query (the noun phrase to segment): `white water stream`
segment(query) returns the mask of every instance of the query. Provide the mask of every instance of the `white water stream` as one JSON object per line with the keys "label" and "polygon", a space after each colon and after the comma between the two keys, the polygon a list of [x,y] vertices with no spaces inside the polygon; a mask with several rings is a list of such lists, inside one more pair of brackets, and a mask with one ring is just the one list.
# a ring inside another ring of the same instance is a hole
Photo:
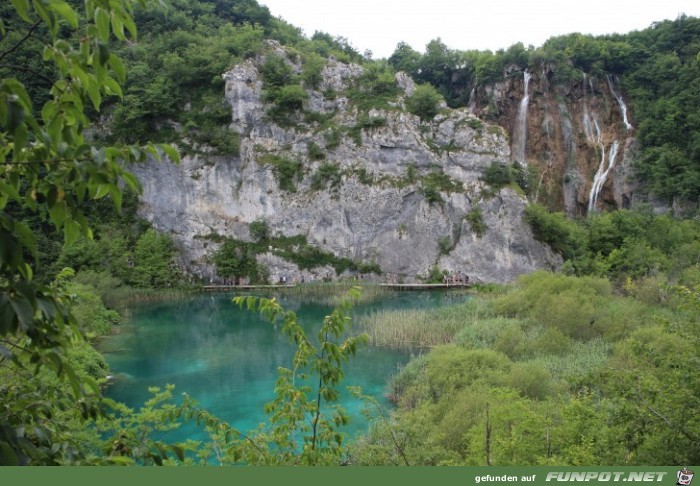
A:
{"label": "white water stream", "polygon": [[615,161],[618,154],[619,147],[619,143],[616,139],[611,146],[609,154],[607,154],[607,165],[606,162],[606,153],[604,145],[600,143],[601,153],[601,162],[594,178],[589,197],[589,202],[588,211],[589,213],[595,210],[599,195],[606,180],[609,174],[615,166]]}
{"label": "white water stream", "polygon": [[527,121],[527,115],[529,100],[529,84],[531,77],[531,73],[526,70],[524,72],[524,88],[523,97],[519,105],[514,134],[513,155],[515,160],[522,164],[526,164]]}

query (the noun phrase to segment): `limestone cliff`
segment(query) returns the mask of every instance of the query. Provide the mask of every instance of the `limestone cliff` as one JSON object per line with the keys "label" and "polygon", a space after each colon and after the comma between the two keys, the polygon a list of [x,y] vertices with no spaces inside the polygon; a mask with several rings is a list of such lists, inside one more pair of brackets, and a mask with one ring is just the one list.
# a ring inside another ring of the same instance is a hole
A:
{"label": "limestone cliff", "polygon": [[[527,199],[515,187],[491,188],[481,178],[492,163],[510,163],[511,153],[507,132],[497,125],[484,124],[467,109],[447,110],[426,123],[404,110],[403,99],[415,89],[412,81],[400,73],[396,78],[402,93],[387,108],[361,111],[348,99],[347,90],[363,72],[362,67],[329,60],[317,90],[308,89],[303,109],[294,114],[294,123],[281,126],[270,119],[260,68],[266,56],[279,56],[298,73],[302,67],[278,45],[272,44],[266,55],[244,62],[224,74],[226,99],[231,106],[232,128],[241,136],[240,156],[216,157],[203,154],[185,156],[180,164],[154,163],[134,168],[143,186],[141,213],[157,228],[171,233],[182,251],[184,268],[208,281],[218,279],[210,258],[217,245],[207,234],[250,240],[249,224],[264,219],[274,235],[305,235],[309,244],[357,262],[377,263],[384,273],[408,282],[426,276],[433,267],[467,274],[472,281],[503,282],[539,268],[555,268],[561,261],[547,246],[535,241],[522,216]],[[281,277],[310,279],[335,276],[328,267],[302,271],[281,257],[272,245],[267,254],[258,255],[258,260],[269,267],[271,281]]]}

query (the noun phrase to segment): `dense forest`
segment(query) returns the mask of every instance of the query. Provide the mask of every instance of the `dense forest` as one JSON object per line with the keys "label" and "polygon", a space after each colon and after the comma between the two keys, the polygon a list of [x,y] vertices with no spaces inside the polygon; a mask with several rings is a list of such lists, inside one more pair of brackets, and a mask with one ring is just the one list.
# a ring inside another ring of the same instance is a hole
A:
{"label": "dense forest", "polygon": [[[284,323],[284,333],[299,347],[293,364],[318,374],[321,386],[314,390],[302,387],[282,371],[268,427],[252,432],[234,430],[187,398],[175,401],[172,387],[159,391],[137,411],[101,397],[108,366],[90,342],[119,324],[119,311],[135,299],[194,289],[198,283],[177,268],[173,242],[137,216],[139,184],[127,167],[148,158],[178,160],[179,154],[202,152],[235,156],[239,149],[223,97],[222,73],[239,61],[256,56],[272,38],[298,54],[304,70],[296,75],[275,61],[265,64],[266,97],[278,109],[268,114],[281,124],[294,122],[284,115],[304,100],[300,85],[315,86],[328,57],[361,64],[366,70],[351,100],[359,106],[381,106],[396,92],[395,71],[405,71],[421,84],[409,110],[430,121],[441,98],[451,107],[467,106],[473,86],[501,81],[507,67],[555,66],[555,82],[568,83],[585,73],[618,75],[635,116],[641,148],[635,168],[648,190],[664,200],[696,203],[700,192],[700,20],[683,16],[630,34],[596,37],[575,34],[553,38],[537,49],[518,44],[497,52],[451,50],[436,38],[420,53],[401,43],[388,60],[373,60],[360,55],[348,40],[319,32],[309,38],[253,0],[168,0],[163,4],[108,0],[34,2],[15,0],[0,6],[0,432],[0,464],[166,464],[170,463],[492,465],[687,464],[700,462],[698,357],[700,310],[700,222],[656,214],[648,207],[591,215],[576,222],[537,204],[529,205],[524,215],[536,236],[564,258],[560,273],[536,272],[505,287],[485,286],[468,303],[444,310],[397,317],[388,312],[360,325],[372,342],[397,346],[385,333],[394,326],[403,343],[434,347],[390,379],[389,392],[397,407],[394,415],[375,414],[370,433],[348,446],[336,430],[348,417],[321,413],[321,404],[332,405],[342,384],[342,367],[366,337],[344,334],[349,305],[342,304],[323,324],[320,343],[303,333],[294,314],[263,298],[238,302]],[[210,433],[209,443],[164,444],[157,432],[192,420]],[[255,243],[226,247],[231,253],[249,252],[270,242],[263,226]],[[309,250],[304,259],[328,259],[333,256]]]}

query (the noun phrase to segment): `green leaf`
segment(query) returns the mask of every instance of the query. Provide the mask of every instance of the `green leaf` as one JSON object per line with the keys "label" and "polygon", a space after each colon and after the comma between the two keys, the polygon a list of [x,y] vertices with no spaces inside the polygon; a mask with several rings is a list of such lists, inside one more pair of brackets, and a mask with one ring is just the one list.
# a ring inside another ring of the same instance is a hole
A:
{"label": "green leaf", "polygon": [[100,199],[109,194],[112,188],[112,184],[98,184],[97,188],[93,197],[95,199]]}
{"label": "green leaf", "polygon": [[22,295],[17,295],[10,299],[10,304],[20,324],[24,330],[32,328],[34,320],[34,310],[30,303]]}
{"label": "green leaf", "polygon": [[179,153],[176,148],[171,145],[167,144],[163,144],[158,147],[168,156],[172,162],[179,163],[180,159],[180,157]]}
{"label": "green leaf", "polygon": [[29,23],[33,22],[28,13],[29,11],[29,0],[11,0],[12,3],[16,10],[18,15],[24,20]]}
{"label": "green leaf", "polygon": [[53,38],[55,39],[58,28],[58,24],[56,23],[55,18],[47,9],[45,3],[39,0],[33,0],[32,4],[37,13],[49,29],[51,33]]}
{"label": "green leaf", "polygon": [[22,245],[29,250],[32,256],[36,257],[36,242],[34,234],[32,230],[23,222],[15,222],[14,231],[18,239]]}
{"label": "green leaf", "polygon": [[15,129],[14,134],[14,147],[15,153],[19,152],[23,148],[26,146],[28,138],[28,131],[26,125],[22,124]]}
{"label": "green leaf", "polygon": [[95,110],[99,111],[101,103],[101,96],[98,84],[96,83],[92,83],[87,87],[88,94],[94,106]]}
{"label": "green leaf", "polygon": [[124,29],[124,23],[121,18],[117,15],[113,15],[112,20],[112,26],[115,36],[120,40],[125,40]]}
{"label": "green leaf", "polygon": [[172,450],[181,462],[184,462],[185,458],[184,450],[182,446],[178,444],[174,444],[170,446]]}
{"label": "green leaf", "polygon": [[109,46],[107,42],[97,42],[98,61],[101,66],[105,64],[109,61],[110,55],[110,50]]}
{"label": "green leaf", "polygon": [[67,208],[65,202],[62,201],[55,204],[49,208],[49,213],[52,220],[57,229],[60,229],[62,226],[67,214]]}
{"label": "green leaf", "polygon": [[117,82],[109,77],[106,77],[103,82],[104,86],[106,87],[109,94],[113,94],[119,96],[121,99],[123,96],[121,88]]}
{"label": "green leaf", "polygon": [[21,103],[16,99],[10,98],[7,103],[8,108],[6,116],[5,124],[10,132],[15,132],[23,123],[26,115],[25,110]]}
{"label": "green leaf", "polygon": [[111,68],[114,72],[117,78],[120,83],[124,83],[126,77],[126,73],[125,68],[123,63],[119,57],[113,54],[111,54],[109,58],[109,64]]}
{"label": "green leaf", "polygon": [[30,113],[32,109],[32,104],[31,99],[23,84],[17,80],[13,78],[2,79],[2,86],[8,88],[10,92],[17,97],[17,101],[21,102],[25,110]]}
{"label": "green leaf", "polygon": [[76,12],[71,8],[69,4],[62,0],[53,0],[49,3],[49,7],[53,10],[60,16],[64,18],[72,27],[76,28],[78,25],[78,16]]}
{"label": "green leaf", "polygon": [[128,15],[126,15],[120,19],[124,24],[131,35],[132,39],[136,39],[137,35],[137,30],[136,25],[132,17]]}
{"label": "green leaf", "polygon": [[112,197],[115,207],[119,210],[121,210],[122,206],[122,193],[118,186],[114,185],[110,185],[110,193]]}
{"label": "green leaf", "polygon": [[66,245],[70,246],[72,244],[76,241],[80,233],[80,228],[78,224],[74,221],[69,219],[64,222],[64,237]]}
{"label": "green leaf", "polygon": [[108,12],[98,6],[95,10],[94,20],[99,39],[104,42],[108,41],[110,32],[110,16]]}

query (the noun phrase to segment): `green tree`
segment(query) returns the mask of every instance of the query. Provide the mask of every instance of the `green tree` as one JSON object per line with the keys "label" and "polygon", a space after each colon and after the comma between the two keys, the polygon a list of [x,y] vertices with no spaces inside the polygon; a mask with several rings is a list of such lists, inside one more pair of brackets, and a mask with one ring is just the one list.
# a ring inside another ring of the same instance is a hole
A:
{"label": "green tree", "polygon": [[169,235],[163,234],[149,228],[137,241],[133,254],[134,263],[128,275],[128,282],[138,287],[145,288],[162,288],[176,286],[178,273],[174,263],[174,259],[176,252],[173,242]]}
{"label": "green tree", "polygon": [[[55,65],[56,75],[48,92],[34,98],[12,72],[4,71],[0,83],[0,314],[0,360],[20,375],[33,376],[45,372],[53,373],[60,384],[47,389],[38,381],[26,380],[3,386],[3,412],[0,416],[0,464],[52,464],[85,460],[85,453],[67,431],[67,424],[52,419],[55,413],[71,411],[84,420],[101,414],[100,390],[96,380],[80,379],[67,357],[73,342],[85,338],[70,311],[65,287],[66,271],[51,285],[42,284],[34,279],[38,237],[27,224],[14,216],[16,208],[50,219],[56,229],[62,231],[67,244],[73,244],[81,235],[90,239],[92,233],[82,209],[83,202],[110,196],[118,209],[122,204],[122,185],[137,190],[138,182],[126,169],[129,163],[166,155],[177,161],[178,153],[169,146],[97,146],[90,143],[84,132],[89,125],[88,110],[99,111],[105,99],[121,96],[125,73],[123,62],[111,50],[110,37],[125,40],[136,35],[132,2],[117,0],[86,0],[83,21],[67,1],[35,2],[14,0],[9,20],[3,17],[0,32],[4,34],[6,22],[23,26],[26,34],[13,45],[2,44],[0,60],[8,56],[41,28],[46,31],[43,59]],[[37,407],[34,397],[52,397],[50,402]],[[36,98],[45,100],[38,110]]]}
{"label": "green tree", "polygon": [[408,111],[420,117],[422,121],[430,120],[438,114],[441,108],[441,104],[444,100],[441,94],[432,86],[427,84],[416,86],[414,93],[406,99],[406,106]]}
{"label": "green tree", "polygon": [[275,388],[275,399],[265,407],[270,417],[270,429],[263,432],[245,436],[243,440],[233,442],[226,450],[230,460],[249,464],[280,465],[339,465],[343,451],[343,435],[338,432],[338,427],[347,423],[348,417],[344,410],[335,404],[339,397],[338,387],[344,376],[343,368],[350,358],[354,356],[359,346],[367,341],[367,336],[363,335],[347,337],[351,322],[348,312],[353,301],[359,299],[359,288],[353,288],[345,300],[326,316],[314,339],[309,337],[294,312],[284,310],[276,300],[251,297],[235,297],[234,302],[251,310],[257,310],[270,322],[282,321],[282,333],[297,347],[290,368],[280,368]]}

